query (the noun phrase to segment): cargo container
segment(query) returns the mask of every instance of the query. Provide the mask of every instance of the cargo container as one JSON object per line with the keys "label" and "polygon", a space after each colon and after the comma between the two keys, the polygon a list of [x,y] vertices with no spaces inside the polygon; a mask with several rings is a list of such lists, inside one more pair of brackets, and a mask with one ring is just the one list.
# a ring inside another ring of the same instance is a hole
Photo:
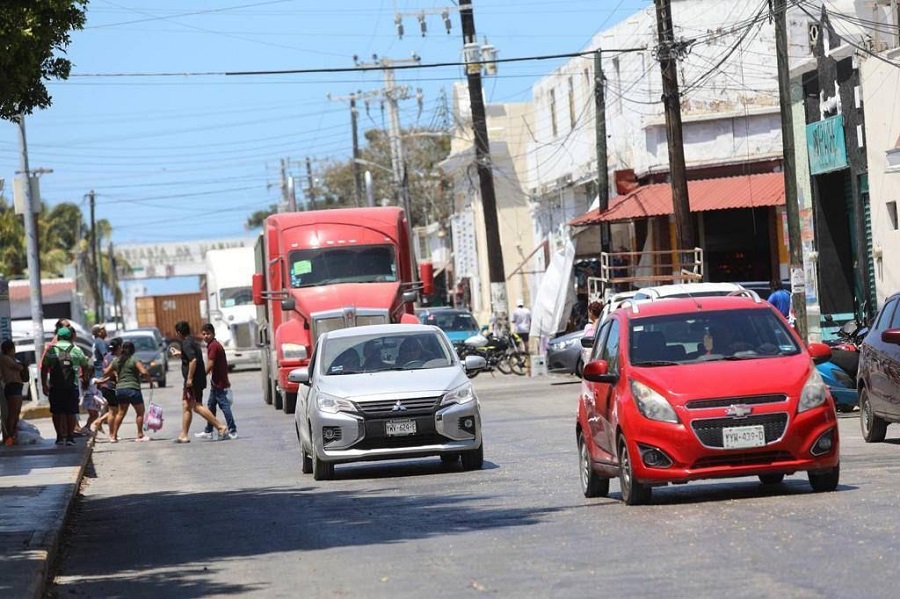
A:
{"label": "cargo container", "polygon": [[185,293],[138,297],[135,300],[135,304],[138,327],[157,327],[166,339],[172,340],[176,339],[175,324],[182,320],[188,322],[193,336],[199,337],[202,321],[200,311],[200,302],[203,295],[199,292]]}

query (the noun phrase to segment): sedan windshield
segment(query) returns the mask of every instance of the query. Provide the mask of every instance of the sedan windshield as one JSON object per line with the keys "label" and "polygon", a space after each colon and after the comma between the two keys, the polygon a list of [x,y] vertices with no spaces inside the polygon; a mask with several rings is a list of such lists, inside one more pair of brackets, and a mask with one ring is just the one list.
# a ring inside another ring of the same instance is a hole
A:
{"label": "sedan windshield", "polygon": [[415,370],[449,367],[452,363],[451,351],[442,340],[439,333],[425,332],[409,332],[387,335],[367,335],[329,339],[322,344],[319,358],[322,372],[327,375],[341,375],[392,370]]}
{"label": "sedan windshield", "polygon": [[398,269],[393,245],[370,245],[368,246],[345,246],[298,250],[290,253],[289,263],[291,288],[300,288],[339,283],[396,282],[398,278]]}
{"label": "sedan windshield", "polygon": [[794,355],[800,352],[799,347],[783,322],[770,310],[750,309],[684,313],[635,319],[631,323],[629,339],[629,352],[631,364],[638,366],[664,366],[676,364],[723,360],[761,359],[777,356]]}
{"label": "sedan windshield", "polygon": [[159,351],[159,348],[154,338],[150,336],[122,336],[123,343],[129,341],[134,344],[136,352]]}

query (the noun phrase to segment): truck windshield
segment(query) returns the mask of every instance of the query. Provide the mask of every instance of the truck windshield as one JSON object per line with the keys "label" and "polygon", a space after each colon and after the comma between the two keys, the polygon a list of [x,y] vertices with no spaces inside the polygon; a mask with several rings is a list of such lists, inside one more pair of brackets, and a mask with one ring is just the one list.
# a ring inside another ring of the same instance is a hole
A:
{"label": "truck windshield", "polygon": [[344,283],[396,282],[398,278],[397,264],[393,245],[370,245],[368,246],[355,246],[331,247],[299,250],[291,252],[289,258],[289,273],[292,288],[300,288],[331,284]]}
{"label": "truck windshield", "polygon": [[251,287],[237,287],[233,288],[225,288],[220,291],[220,303],[221,307],[226,308],[245,305],[252,305],[252,291]]}

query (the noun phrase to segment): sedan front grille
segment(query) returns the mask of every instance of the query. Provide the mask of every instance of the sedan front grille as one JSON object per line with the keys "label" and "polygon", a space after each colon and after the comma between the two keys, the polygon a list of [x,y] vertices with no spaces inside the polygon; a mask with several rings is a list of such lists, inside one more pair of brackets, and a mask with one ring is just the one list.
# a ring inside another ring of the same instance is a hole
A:
{"label": "sedan front grille", "polygon": [[770,395],[766,395],[743,397],[737,397],[691,400],[684,405],[689,409],[704,409],[722,407],[727,407],[740,404],[747,405],[754,405],[775,403],[779,403],[787,401],[787,396],[783,394],[774,394]]}
{"label": "sedan front grille", "polygon": [[793,455],[789,452],[777,451],[773,452],[754,453],[727,454],[715,456],[708,456],[700,459],[692,465],[692,469],[699,469],[713,467],[736,467],[750,465],[764,465],[773,464],[779,462],[790,461],[794,459]]}
{"label": "sedan front grille", "polygon": [[397,417],[430,414],[434,413],[439,405],[440,396],[436,397],[431,397],[404,399],[393,399],[363,402],[356,402],[357,409],[368,419],[374,418]]}
{"label": "sedan front grille", "polygon": [[764,426],[766,444],[772,443],[781,438],[785,431],[788,421],[788,415],[784,413],[752,415],[741,419],[729,418],[699,419],[691,421],[691,427],[699,440],[705,447],[723,448],[723,428],[756,425]]}

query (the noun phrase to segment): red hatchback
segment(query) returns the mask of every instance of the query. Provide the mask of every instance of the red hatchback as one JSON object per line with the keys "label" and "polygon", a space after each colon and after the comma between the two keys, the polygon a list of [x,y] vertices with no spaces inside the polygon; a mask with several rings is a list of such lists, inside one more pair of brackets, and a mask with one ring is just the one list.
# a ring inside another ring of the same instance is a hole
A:
{"label": "red hatchback", "polygon": [[831,350],[823,344],[811,344],[808,351],[780,314],[766,302],[744,296],[678,299],[627,305],[612,313],[593,338],[590,362],[584,368],[576,428],[582,489],[586,497],[607,496],[610,478],[619,476],[623,499],[629,505],[649,502],[653,486],[703,479],[757,475],[763,484],[779,484],[786,475],[805,470],[814,491],[832,491],[837,487],[840,473],[838,426],[833,400],[812,362],[812,356],[827,355]]}

